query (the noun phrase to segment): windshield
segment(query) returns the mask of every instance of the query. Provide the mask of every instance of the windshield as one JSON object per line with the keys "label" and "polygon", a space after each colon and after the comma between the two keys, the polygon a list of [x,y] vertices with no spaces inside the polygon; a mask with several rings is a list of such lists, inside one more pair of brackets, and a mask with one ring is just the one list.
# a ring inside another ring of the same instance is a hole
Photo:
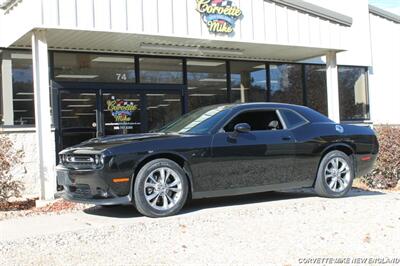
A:
{"label": "windshield", "polygon": [[202,134],[207,132],[217,123],[229,112],[228,105],[222,106],[209,106],[197,109],[184,115],[176,120],[168,124],[159,130],[159,132],[168,133],[181,133],[198,134]]}

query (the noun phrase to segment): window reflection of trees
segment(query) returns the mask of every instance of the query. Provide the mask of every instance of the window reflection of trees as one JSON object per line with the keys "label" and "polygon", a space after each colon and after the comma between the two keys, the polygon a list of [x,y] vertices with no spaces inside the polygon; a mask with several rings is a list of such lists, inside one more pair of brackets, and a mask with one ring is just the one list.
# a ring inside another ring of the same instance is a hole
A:
{"label": "window reflection of trees", "polygon": [[362,67],[350,67],[340,66],[339,69],[339,90],[340,112],[340,116],[341,120],[360,120],[369,119],[369,106],[367,90],[366,85],[366,68]]}
{"label": "window reflection of trees", "polygon": [[307,99],[307,106],[323,114],[328,115],[327,98],[326,75],[326,69],[325,65],[306,65],[305,68],[306,87]]}
{"label": "window reflection of trees", "polygon": [[181,59],[159,58],[151,58],[141,57],[139,62],[140,70],[140,83],[149,83],[172,84],[183,84],[183,64]]}
{"label": "window reflection of trees", "polygon": [[188,90],[189,102],[189,110],[193,110],[203,106],[224,103],[228,102],[227,87],[227,82],[226,65],[225,61],[212,60],[214,61],[206,60],[199,60],[188,60],[187,63]]}
{"label": "window reflection of trees", "polygon": [[266,72],[264,63],[256,62],[235,62],[231,62],[230,68],[231,70],[231,97],[233,102],[261,102],[266,101]]}
{"label": "window reflection of trees", "polygon": [[302,73],[301,65],[297,64],[270,64],[271,86],[271,102],[278,102],[296,104],[302,105],[303,103]]}

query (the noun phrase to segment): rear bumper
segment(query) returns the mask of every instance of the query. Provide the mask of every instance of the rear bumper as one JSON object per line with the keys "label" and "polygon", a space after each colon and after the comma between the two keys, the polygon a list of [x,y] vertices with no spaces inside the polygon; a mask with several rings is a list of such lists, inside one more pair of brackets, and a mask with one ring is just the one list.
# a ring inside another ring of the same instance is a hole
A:
{"label": "rear bumper", "polygon": [[362,155],[356,155],[355,158],[356,170],[356,174],[355,172],[356,177],[360,177],[368,174],[373,170],[374,166],[377,156],[377,154],[364,154]]}
{"label": "rear bumper", "polygon": [[66,200],[75,202],[99,205],[116,205],[121,204],[126,205],[131,204],[131,197],[129,193],[126,195],[118,195],[108,183],[106,178],[103,175],[102,170],[72,170],[59,165],[56,170],[57,172],[57,183],[63,187],[63,192],[59,194]]}

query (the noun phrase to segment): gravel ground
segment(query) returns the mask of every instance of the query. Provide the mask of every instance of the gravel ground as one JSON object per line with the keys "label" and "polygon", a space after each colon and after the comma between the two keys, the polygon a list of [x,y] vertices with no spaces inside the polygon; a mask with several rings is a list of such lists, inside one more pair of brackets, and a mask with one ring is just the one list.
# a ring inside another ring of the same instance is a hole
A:
{"label": "gravel ground", "polygon": [[267,264],[296,265],[300,263],[300,259],[333,258],[374,258],[395,259],[400,264],[400,192],[389,193],[353,191],[348,198],[336,199],[320,198],[311,193],[265,193],[254,195],[194,201],[179,215],[161,219],[151,219],[140,215],[131,207],[102,208],[97,207],[62,215],[29,217],[0,221],[0,265],[116,265],[139,264],[153,265],[200,264]]}

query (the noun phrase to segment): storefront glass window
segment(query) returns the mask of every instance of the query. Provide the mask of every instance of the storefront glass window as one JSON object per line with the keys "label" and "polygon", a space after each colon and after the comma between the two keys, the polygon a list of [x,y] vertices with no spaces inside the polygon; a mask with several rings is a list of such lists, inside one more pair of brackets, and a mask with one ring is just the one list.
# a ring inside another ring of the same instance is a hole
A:
{"label": "storefront glass window", "polygon": [[266,101],[266,75],[265,64],[257,62],[235,62],[230,62],[231,78],[231,98],[233,102],[261,102]]}
{"label": "storefront glass window", "polygon": [[134,57],[130,55],[129,56],[97,54],[79,53],[58,53],[54,53],[54,77],[56,81],[95,82],[115,82],[128,83],[135,82],[135,66]]}
{"label": "storefront glass window", "polygon": [[183,84],[183,65],[181,59],[158,58],[146,57],[141,57],[139,61],[140,71],[140,83],[149,83],[172,84]]}
{"label": "storefront glass window", "polygon": [[227,82],[226,65],[225,61],[212,60],[199,60],[188,60],[187,63],[188,90],[189,94],[189,110],[193,110],[203,106],[228,102],[227,87]]}
{"label": "storefront glass window", "polygon": [[147,103],[148,127],[148,131],[153,131],[158,129],[162,127],[168,123],[178,118],[182,115],[181,94],[172,94],[170,93],[166,94],[150,93],[146,93]]}
{"label": "storefront glass window", "polygon": [[306,90],[307,96],[307,105],[311,108],[325,115],[328,115],[327,100],[326,74],[326,69],[325,65],[305,65]]}
{"label": "storefront glass window", "polygon": [[11,52],[12,68],[13,97],[14,125],[34,125],[35,123],[34,101],[33,82],[32,57],[30,53],[18,52]]}
{"label": "storefront glass window", "polygon": [[339,90],[340,112],[340,120],[364,120],[369,119],[369,102],[368,98],[366,81],[367,77],[367,69],[363,67],[353,67],[341,66],[338,68],[339,74]]}
{"label": "storefront glass window", "polygon": [[272,102],[278,102],[296,104],[302,105],[303,103],[302,73],[301,66],[300,64],[270,64],[271,86],[271,98],[270,98]]}

